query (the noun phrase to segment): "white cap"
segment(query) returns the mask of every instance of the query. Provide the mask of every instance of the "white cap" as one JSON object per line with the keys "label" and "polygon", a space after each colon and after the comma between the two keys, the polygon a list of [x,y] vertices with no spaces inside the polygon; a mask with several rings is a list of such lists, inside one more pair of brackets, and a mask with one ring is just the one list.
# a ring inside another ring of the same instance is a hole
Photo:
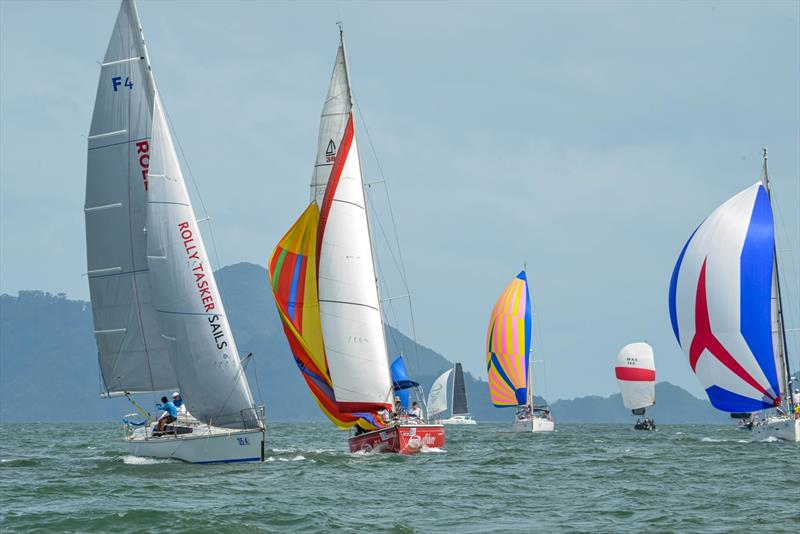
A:
{"label": "white cap", "polygon": [[179,392],[175,391],[177,392],[173,392],[172,397],[173,398],[178,397],[180,396]]}

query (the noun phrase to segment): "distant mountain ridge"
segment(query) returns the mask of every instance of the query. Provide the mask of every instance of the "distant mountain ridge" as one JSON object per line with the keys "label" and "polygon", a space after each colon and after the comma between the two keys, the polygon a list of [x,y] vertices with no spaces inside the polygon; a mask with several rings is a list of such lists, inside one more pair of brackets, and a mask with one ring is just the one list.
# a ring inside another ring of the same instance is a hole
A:
{"label": "distant mountain ridge", "polygon": [[[20,291],[18,296],[0,295],[0,421],[66,421],[117,420],[134,408],[124,399],[99,399],[101,386],[89,303],[38,291]],[[246,262],[221,268],[217,274],[233,332],[242,356],[252,351],[256,356],[246,371],[255,397],[266,404],[268,421],[324,420],[324,416],[316,405],[297,369],[284,336],[268,284],[267,272],[263,267]],[[427,388],[443,372],[453,365],[447,358],[429,348],[419,345],[397,330],[391,329],[387,336],[390,354],[406,354],[413,378]],[[551,406],[558,422],[626,422],[630,420],[617,394],[609,398],[586,397],[569,401],[559,400]],[[658,410],[664,412],[662,421],[710,423],[725,421],[708,403],[671,384],[658,384]],[[510,421],[512,410],[494,408],[489,399],[487,383],[464,373],[470,411],[477,420]],[[140,396],[141,402],[152,411],[152,396]],[[536,404],[546,402],[539,397]]]}

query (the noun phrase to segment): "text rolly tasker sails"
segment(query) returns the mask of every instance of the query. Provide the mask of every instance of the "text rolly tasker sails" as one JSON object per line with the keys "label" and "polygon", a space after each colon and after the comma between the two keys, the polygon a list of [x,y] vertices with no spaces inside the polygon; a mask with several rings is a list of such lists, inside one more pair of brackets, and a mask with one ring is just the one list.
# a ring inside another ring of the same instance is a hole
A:
{"label": "text rolly tasker sails", "polygon": [[780,369],[781,363],[776,350],[778,332],[776,306],[777,298],[774,268],[775,250],[773,214],[767,191],[762,183],[758,182],[731,198],[714,211],[694,232],[680,253],[671,278],[669,290],[669,310],[673,331],[689,362],[712,404],[719,410],[730,412],[751,412],[773,407],[781,404]]}
{"label": "text rolly tasker sails", "polygon": [[506,288],[497,301],[491,314],[487,338],[486,361],[491,400],[496,407],[506,407],[528,404],[528,379],[529,375],[531,336],[531,305],[525,270],[521,271]]}
{"label": "text rolly tasker sails", "polygon": [[90,290],[102,376],[108,393],[132,393],[180,388],[193,415],[200,420],[232,428],[257,426],[255,409],[202,242],[150,66],[135,6],[131,0],[123,0],[102,68],[90,133],[85,214]]}
{"label": "text rolly tasker sails", "polygon": [[615,374],[625,407],[631,410],[640,410],[655,404],[655,373],[653,348],[647,343],[642,342],[625,345],[616,356]]}

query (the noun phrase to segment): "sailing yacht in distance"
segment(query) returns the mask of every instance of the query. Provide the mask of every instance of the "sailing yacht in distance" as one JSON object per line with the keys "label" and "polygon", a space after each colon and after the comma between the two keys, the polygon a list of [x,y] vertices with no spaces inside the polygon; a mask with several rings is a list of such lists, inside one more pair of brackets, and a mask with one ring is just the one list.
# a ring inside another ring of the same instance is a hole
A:
{"label": "sailing yacht in distance", "polygon": [[320,120],[316,162],[312,176],[310,204],[274,249],[269,265],[271,286],[289,345],[302,375],[321,409],[336,426],[343,429],[354,428],[357,433],[348,440],[350,452],[371,451],[409,454],[419,452],[424,447],[439,448],[444,445],[444,427],[414,418],[401,417],[402,410],[393,402],[394,392],[377,281],[353,110],[353,100],[343,35],[340,29],[340,41],[330,84]]}
{"label": "sailing yacht in distance", "polygon": [[[89,137],[85,206],[88,276],[96,341],[105,397],[126,396],[145,418],[136,422],[128,415],[125,438],[132,455],[182,459],[194,463],[263,461],[264,452],[263,408],[254,404],[186,188],[161,99],[153,77],[136,8],[132,0],[123,0],[101,69]],[[150,413],[134,402],[130,395],[156,392],[180,388],[190,413],[181,415],[161,432],[153,432]]]}
{"label": "sailing yacht in distance", "polygon": [[800,443],[800,419],[795,416],[785,330],[766,148],[764,149],[762,177],[759,181],[729,199],[708,216],[692,234],[679,254],[669,285],[669,313],[674,334],[713,406],[736,417],[745,417],[760,411],[763,416],[754,418],[749,426],[758,438],[777,438]]}
{"label": "sailing yacht in distance", "polygon": [[640,417],[634,426],[635,430],[656,430],[654,419],[648,417],[640,418],[646,414],[646,408],[655,405],[655,379],[654,356],[652,347],[646,342],[627,344],[621,349],[616,358],[615,373],[625,408],[630,409],[632,414]]}
{"label": "sailing yacht in distance", "polygon": [[487,364],[488,380],[492,402],[497,408],[516,407],[516,413],[512,428],[516,432],[552,432],[554,428],[554,421],[547,406],[535,406],[533,392],[531,335],[532,329],[532,310],[525,269],[523,269],[506,288],[497,301],[491,315],[487,338]]}
{"label": "sailing yacht in distance", "polygon": [[463,372],[461,363],[456,363],[454,368],[449,369],[437,378],[431,388],[426,405],[429,418],[436,419],[447,411],[447,382],[450,375],[454,373],[452,393],[452,407],[451,416],[447,419],[439,420],[442,424],[459,425],[476,425],[477,421],[470,415],[467,403],[466,391]]}

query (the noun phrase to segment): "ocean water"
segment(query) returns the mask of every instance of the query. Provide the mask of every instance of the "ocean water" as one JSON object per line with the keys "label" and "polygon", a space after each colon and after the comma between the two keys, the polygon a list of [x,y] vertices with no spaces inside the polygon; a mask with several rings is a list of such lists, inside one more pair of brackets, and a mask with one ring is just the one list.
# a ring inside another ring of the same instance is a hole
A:
{"label": "ocean water", "polygon": [[749,434],[728,426],[659,426],[657,433],[637,432],[624,425],[558,425],[552,435],[512,434],[507,424],[482,423],[474,427],[448,427],[445,449],[407,457],[383,454],[351,454],[346,451],[346,434],[323,424],[268,423],[268,460],[263,463],[202,466],[129,456],[122,441],[120,424],[0,424],[0,531],[77,532],[237,532],[241,531],[288,532],[342,530],[380,532],[609,532],[613,531],[664,532],[717,532],[740,531],[799,532],[800,520],[800,444],[753,441]]}

